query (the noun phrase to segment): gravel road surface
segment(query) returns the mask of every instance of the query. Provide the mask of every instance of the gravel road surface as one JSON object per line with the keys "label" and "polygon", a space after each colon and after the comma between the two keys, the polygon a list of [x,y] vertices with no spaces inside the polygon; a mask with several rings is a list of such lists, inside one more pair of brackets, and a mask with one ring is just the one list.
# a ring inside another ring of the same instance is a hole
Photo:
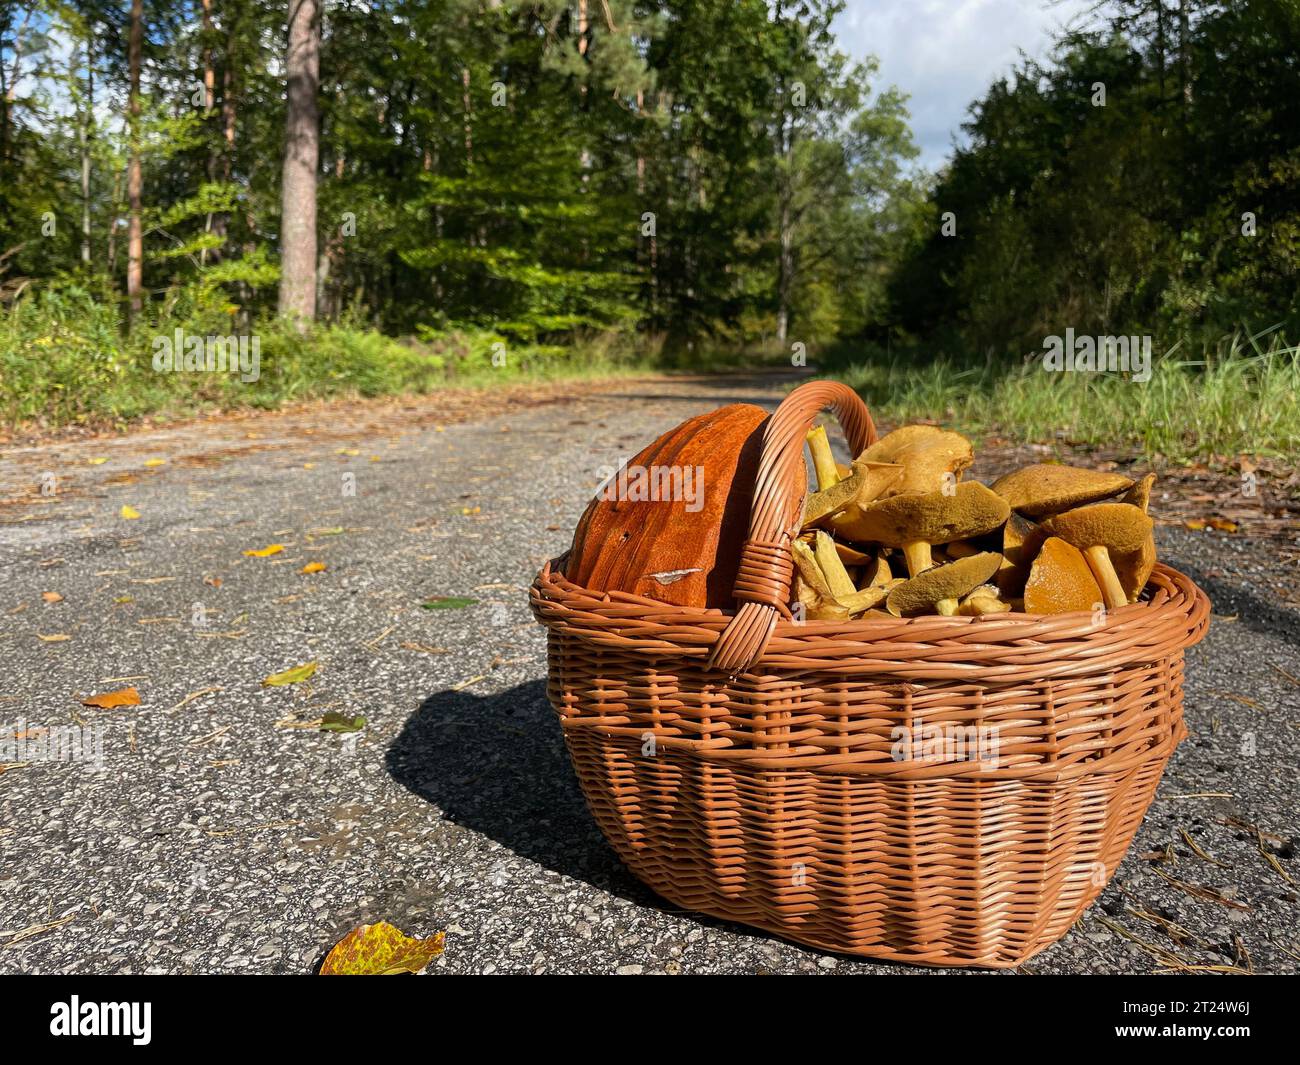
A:
{"label": "gravel road surface", "polygon": [[[733,378],[624,380],[461,401],[448,396],[219,419],[125,436],[3,449],[0,475],[0,737],[15,744],[9,761],[0,747],[0,972],[310,973],[336,940],[358,923],[385,918],[412,935],[446,931],[446,950],[428,972],[754,973],[758,972],[931,973],[824,954],[664,905],[622,869],[588,817],[544,695],[545,638],[528,613],[525,590],[542,561],[563,551],[599,474],[684,417],[733,400],[775,405],[791,381]],[[1300,613],[1276,591],[1277,542],[1161,527],[1161,557],[1200,580],[1216,604],[1210,636],[1189,654],[1186,710],[1192,737],[1177,750],[1151,811],[1113,884],[1064,939],[1019,970],[1025,973],[1142,973],[1188,965],[1287,973],[1300,970],[1300,864],[1294,856],[1300,771]],[[22,758],[19,744],[76,725],[81,759]],[[134,685],[141,705],[92,710],[80,700]],[[314,661],[318,671],[306,682],[269,688],[263,678]],[[366,719],[359,733],[323,732],[314,724],[329,713]],[[421,609],[438,595],[474,598],[464,609]]]}

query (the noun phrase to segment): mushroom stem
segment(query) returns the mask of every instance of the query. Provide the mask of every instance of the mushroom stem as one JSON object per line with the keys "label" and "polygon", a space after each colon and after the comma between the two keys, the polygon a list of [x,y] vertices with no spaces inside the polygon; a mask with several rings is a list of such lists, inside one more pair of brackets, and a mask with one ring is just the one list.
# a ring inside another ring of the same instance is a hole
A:
{"label": "mushroom stem", "polygon": [[817,563],[824,575],[833,597],[841,600],[848,596],[852,596],[857,590],[837,552],[833,540],[825,531],[817,530],[814,553]]}
{"label": "mushroom stem", "polygon": [[808,431],[806,439],[811,454],[819,490],[823,491],[834,485],[841,479],[830,446],[825,427],[820,425]]}
{"label": "mushroom stem", "polygon": [[904,544],[902,548],[908,569],[909,576],[914,577],[933,566],[932,558],[931,545],[923,541]]}
{"label": "mushroom stem", "polygon": [[1083,553],[1088,564],[1101,589],[1106,607],[1111,609],[1126,605],[1129,601],[1111,561],[1107,547],[1103,545],[1095,545],[1087,548]]}

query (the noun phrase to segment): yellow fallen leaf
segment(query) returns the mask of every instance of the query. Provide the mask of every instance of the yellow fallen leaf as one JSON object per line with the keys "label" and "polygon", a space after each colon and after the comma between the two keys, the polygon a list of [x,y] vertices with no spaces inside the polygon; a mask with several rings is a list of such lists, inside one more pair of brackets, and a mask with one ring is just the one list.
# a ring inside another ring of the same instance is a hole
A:
{"label": "yellow fallen leaf", "polygon": [[156,467],[166,464],[166,459],[152,458],[144,462],[144,467]]}
{"label": "yellow fallen leaf", "polygon": [[481,506],[475,506],[473,507],[461,507],[461,514],[467,516],[476,515],[481,513]]}
{"label": "yellow fallen leaf", "polygon": [[101,709],[110,709],[118,707],[140,705],[139,693],[135,687],[129,687],[116,691],[93,696],[81,700],[82,705]]}
{"label": "yellow fallen leaf", "polygon": [[315,468],[316,463],[312,462],[308,462],[303,464],[303,469],[310,470]]}
{"label": "yellow fallen leaf", "polygon": [[116,604],[128,604],[134,602],[134,598],[129,595],[122,595],[124,596],[115,597],[114,602]]}
{"label": "yellow fallen leaf", "polygon": [[124,519],[138,519],[141,515],[135,508],[128,504],[124,504],[120,511],[120,517]]}
{"label": "yellow fallen leaf", "polygon": [[328,567],[324,563],[316,561],[312,561],[303,566],[300,572],[304,574],[311,574],[324,571]]}
{"label": "yellow fallen leaf", "polygon": [[94,457],[87,460],[89,465],[100,465],[106,463],[109,459],[106,457]]}
{"label": "yellow fallen leaf", "polygon": [[426,939],[408,937],[391,924],[382,921],[375,924],[362,925],[350,932],[329,952],[320,970],[319,975],[386,975],[421,972],[444,948],[444,933],[438,933]]}
{"label": "yellow fallen leaf", "polygon": [[360,454],[359,449],[355,448],[339,448],[336,452],[337,454],[351,456],[356,456]]}
{"label": "yellow fallen leaf", "polygon": [[41,641],[50,643],[57,642],[65,642],[72,638],[66,634],[51,634],[47,635],[37,633],[38,637]]}
{"label": "yellow fallen leaf", "polygon": [[60,593],[54,592],[42,592],[42,599],[47,603],[54,604],[62,601],[63,597]]}
{"label": "yellow fallen leaf", "polygon": [[249,550],[244,550],[243,555],[251,557],[268,557],[279,553],[284,550],[284,545],[276,543],[261,549]]}
{"label": "yellow fallen leaf", "polygon": [[1210,527],[1218,531],[1230,533],[1234,533],[1238,531],[1238,524],[1231,520],[1219,518],[1211,518],[1208,523]]}
{"label": "yellow fallen leaf", "polygon": [[314,660],[307,663],[267,677],[262,682],[263,686],[282,686],[303,681],[311,677],[317,670],[318,662]]}

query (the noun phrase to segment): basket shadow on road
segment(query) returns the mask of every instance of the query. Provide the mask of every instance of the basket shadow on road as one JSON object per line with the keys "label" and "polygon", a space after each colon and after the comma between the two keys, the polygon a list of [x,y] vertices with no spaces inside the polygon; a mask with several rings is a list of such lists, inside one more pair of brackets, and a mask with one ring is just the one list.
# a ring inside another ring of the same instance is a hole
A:
{"label": "basket shadow on road", "polygon": [[559,873],[641,905],[660,906],[659,900],[626,871],[602,836],[589,813],[567,757],[559,727],[547,700],[544,680],[534,680],[493,695],[443,691],[428,696],[403,727],[386,754],[387,771],[405,788],[436,806],[446,820],[489,837],[516,854]]}

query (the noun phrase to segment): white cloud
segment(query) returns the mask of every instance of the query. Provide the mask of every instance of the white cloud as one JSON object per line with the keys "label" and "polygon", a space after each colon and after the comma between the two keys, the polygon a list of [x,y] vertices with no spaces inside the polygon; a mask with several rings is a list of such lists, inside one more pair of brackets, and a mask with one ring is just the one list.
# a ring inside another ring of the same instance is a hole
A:
{"label": "white cloud", "polygon": [[1055,32],[1094,4],[1088,0],[1063,0],[1049,5],[1041,0],[849,0],[835,23],[841,49],[857,59],[873,53],[880,59],[880,83],[894,84],[908,94],[914,135],[922,152],[920,163],[933,169],[951,154],[953,138],[965,139],[960,127],[969,106],[998,77],[1010,72],[1022,51],[1034,58],[1046,56]]}

